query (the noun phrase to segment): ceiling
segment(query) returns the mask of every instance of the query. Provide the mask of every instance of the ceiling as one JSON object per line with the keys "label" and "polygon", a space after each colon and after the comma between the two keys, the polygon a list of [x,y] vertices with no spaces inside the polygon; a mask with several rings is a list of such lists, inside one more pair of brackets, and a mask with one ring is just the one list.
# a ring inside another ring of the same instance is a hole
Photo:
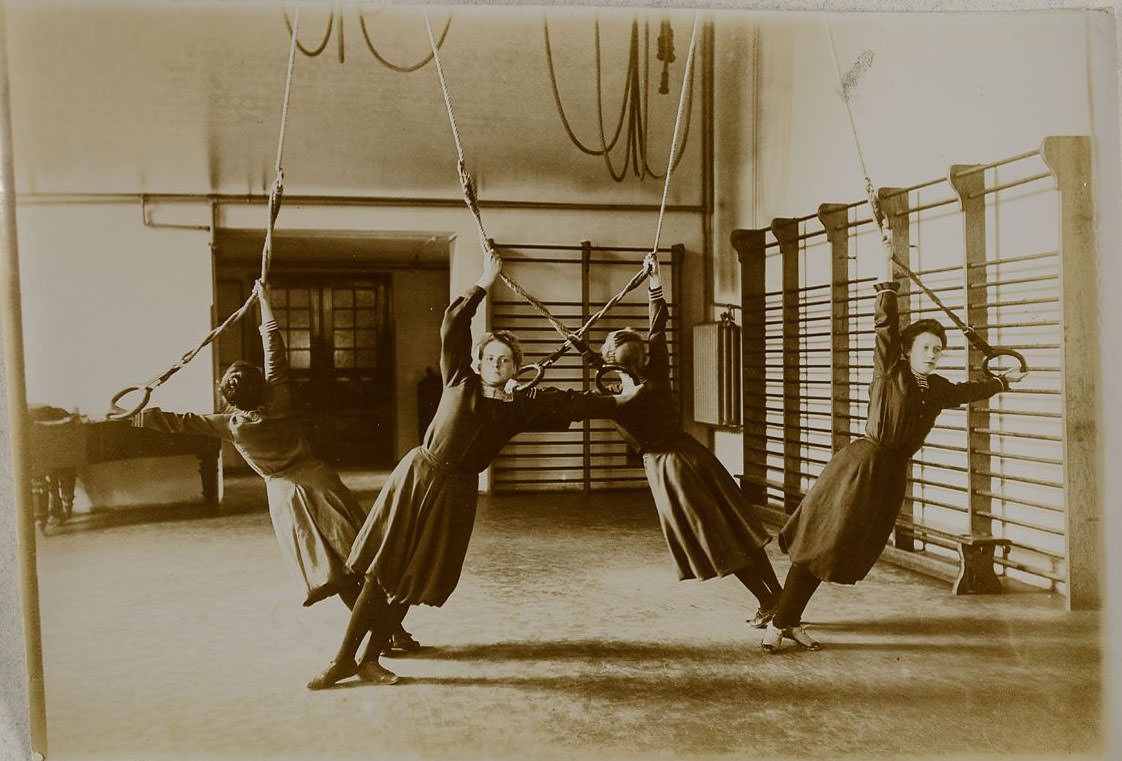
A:
{"label": "ceiling", "polygon": [[[14,0],[5,4],[16,180],[19,193],[262,193],[273,179],[291,39],[284,20],[286,4],[232,0],[226,2]],[[598,102],[609,142],[624,103],[632,11],[456,5],[440,54],[465,156],[483,199],[657,204],[663,187],[658,178],[611,180],[604,158],[582,152],[568,137],[555,100],[545,48],[545,22],[548,18],[557,93],[573,133],[586,145],[598,146]],[[395,66],[422,61],[430,51],[423,6],[368,6],[345,2],[333,18],[331,4],[302,3],[298,39],[312,53],[327,39],[319,56],[295,55],[283,153],[287,194],[382,195],[444,199],[457,196],[456,149],[434,64],[406,74],[378,62],[366,43]],[[649,163],[656,171],[664,169],[674,123],[692,13],[673,13],[678,58],[669,68],[670,92],[658,94],[661,65],[655,59],[660,20],[670,12],[638,10],[638,19],[651,25],[645,38],[652,62],[644,118],[649,127]],[[700,195],[700,105],[695,105],[668,202],[696,204]],[[432,8],[430,21],[439,36],[449,11]],[[599,101],[596,73],[597,19],[602,69]],[[625,164],[622,137],[614,158],[617,168]],[[341,28],[344,60],[338,55]]]}

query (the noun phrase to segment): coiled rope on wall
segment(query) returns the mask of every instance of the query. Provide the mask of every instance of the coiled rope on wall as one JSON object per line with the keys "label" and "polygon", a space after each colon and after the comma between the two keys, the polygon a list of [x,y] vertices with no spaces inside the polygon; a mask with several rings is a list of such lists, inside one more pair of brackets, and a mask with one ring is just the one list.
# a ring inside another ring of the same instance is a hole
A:
{"label": "coiled rope on wall", "polygon": [[[663,179],[665,175],[652,169],[648,160],[650,84],[649,25],[645,25],[644,70],[641,78],[639,68],[639,24],[633,19],[628,46],[628,58],[623,97],[617,122],[611,141],[606,136],[603,111],[603,82],[599,17],[595,21],[595,60],[597,121],[599,148],[589,147],[577,136],[563,105],[558,84],[547,16],[543,21],[546,59],[554,101],[563,127],[571,142],[584,154],[604,157],[609,174],[615,182],[621,182],[626,178],[629,166],[633,175],[641,179],[650,176],[656,179]],[[681,139],[683,145],[688,142],[693,100],[693,79],[687,76],[683,78],[683,86],[688,85],[687,116],[685,132]],[[627,137],[623,149],[625,163],[617,170],[610,156],[624,133]],[[666,66],[674,58],[665,29],[660,38],[660,56]],[[667,164],[666,172],[672,171],[678,165],[673,161]],[[669,22],[665,22],[664,27],[669,28]],[[692,53],[687,62],[692,60]]]}

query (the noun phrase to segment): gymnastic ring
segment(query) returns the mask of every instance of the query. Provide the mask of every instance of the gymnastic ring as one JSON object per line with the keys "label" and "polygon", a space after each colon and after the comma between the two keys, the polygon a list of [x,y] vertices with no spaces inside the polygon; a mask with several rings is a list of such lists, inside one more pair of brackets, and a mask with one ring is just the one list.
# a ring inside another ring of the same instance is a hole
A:
{"label": "gymnastic ring", "polygon": [[603,381],[604,376],[613,372],[622,374],[627,372],[626,368],[616,364],[606,363],[598,366],[595,377],[595,384],[597,388],[601,393],[615,395],[618,391],[605,385]]}
{"label": "gymnastic ring", "polygon": [[524,391],[534,387],[542,380],[545,372],[545,367],[537,363],[531,363],[522,366],[514,376],[516,378],[520,375],[524,374],[527,370],[534,370],[534,375],[530,380],[516,385],[514,390]]}
{"label": "gymnastic ring", "polygon": [[986,356],[982,363],[982,370],[992,378],[998,378],[1002,375],[991,370],[989,366],[991,361],[999,357],[1010,357],[1016,360],[1019,364],[1020,371],[1024,373],[1028,373],[1028,368],[1027,361],[1021,353],[1011,349],[995,348]]}
{"label": "gymnastic ring", "polygon": [[[152,388],[145,386],[131,386],[123,389],[116,394],[112,399],[110,405],[110,409],[106,416],[110,420],[122,420],[130,418],[137,414],[146,407],[150,399]],[[140,401],[135,407],[128,409],[120,407],[118,403],[122,398],[137,391],[143,391],[143,395]]]}

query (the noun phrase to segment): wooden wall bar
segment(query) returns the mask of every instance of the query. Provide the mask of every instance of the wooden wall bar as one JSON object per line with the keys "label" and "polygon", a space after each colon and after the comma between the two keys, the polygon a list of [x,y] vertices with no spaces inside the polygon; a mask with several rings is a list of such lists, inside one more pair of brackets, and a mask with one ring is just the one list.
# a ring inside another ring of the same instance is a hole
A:
{"label": "wooden wall bar", "polygon": [[[892,234],[893,254],[908,265],[987,341],[1025,352],[1032,372],[1012,392],[942,415],[915,461],[915,469],[887,557],[913,568],[953,579],[958,535],[1000,539],[1010,551],[992,560],[1006,574],[1065,591],[1072,608],[1097,608],[1102,604],[1101,457],[1098,338],[1098,290],[1089,138],[1049,136],[1041,149],[985,164],[951,166],[947,177],[902,189],[882,188],[878,194]],[[871,277],[854,269],[877,237],[865,204],[823,203],[813,215],[776,218],[767,229],[733,231],[732,242],[740,259],[744,323],[742,332],[743,486],[746,495],[770,520],[781,520],[794,509],[823,461],[822,448],[837,451],[863,430],[870,354]],[[944,364],[948,375],[977,377],[984,356],[949,326],[950,360]],[[933,317],[950,325],[933,301],[900,272],[902,318]],[[823,333],[819,314],[808,310],[830,293],[830,332]],[[946,245],[955,250],[954,225],[962,226],[962,262],[948,261]],[[919,256],[920,222],[927,246],[937,245],[931,256]],[[824,337],[833,374],[821,378]],[[1058,218],[1048,218],[1048,193],[1056,195]],[[821,234],[826,236],[828,251],[808,242]],[[818,419],[829,415],[829,429]],[[828,398],[815,389],[829,387]]]}

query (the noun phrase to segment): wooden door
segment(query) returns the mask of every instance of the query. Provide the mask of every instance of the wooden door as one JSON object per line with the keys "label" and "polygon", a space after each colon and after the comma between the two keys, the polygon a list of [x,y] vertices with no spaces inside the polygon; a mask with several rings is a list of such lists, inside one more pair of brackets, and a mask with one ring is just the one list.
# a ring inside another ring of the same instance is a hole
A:
{"label": "wooden door", "polygon": [[277,321],[285,335],[292,378],[293,411],[302,420],[316,455],[335,466],[392,467],[396,424],[393,401],[393,341],[390,276],[384,275],[355,279],[318,280],[303,276],[277,279],[272,288],[272,301]]}

